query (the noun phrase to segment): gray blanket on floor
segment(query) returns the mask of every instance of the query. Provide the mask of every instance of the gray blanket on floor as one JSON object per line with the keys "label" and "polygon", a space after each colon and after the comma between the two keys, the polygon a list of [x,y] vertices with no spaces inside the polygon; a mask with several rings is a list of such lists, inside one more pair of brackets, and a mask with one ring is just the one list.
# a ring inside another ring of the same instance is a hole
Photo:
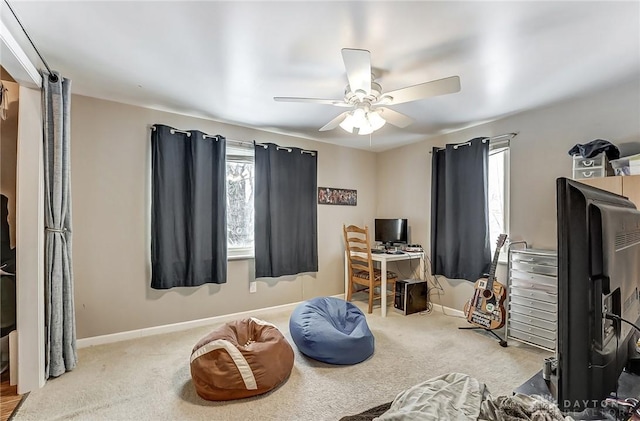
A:
{"label": "gray blanket on floor", "polygon": [[565,418],[555,404],[538,397],[518,394],[510,397],[503,396],[493,399],[484,383],[467,375],[459,373],[450,373],[426,381],[410,388],[400,393],[391,404],[381,405],[357,415],[342,418],[341,421],[364,421],[368,420],[383,421],[469,420],[511,421],[516,420],[547,421],[568,421],[570,417]]}
{"label": "gray blanket on floor", "polygon": [[459,373],[450,373],[426,381],[410,388],[399,394],[392,403],[390,409],[375,420],[382,421],[412,421],[435,420],[473,420],[478,419],[482,402],[487,398],[488,392],[484,384],[467,375]]}

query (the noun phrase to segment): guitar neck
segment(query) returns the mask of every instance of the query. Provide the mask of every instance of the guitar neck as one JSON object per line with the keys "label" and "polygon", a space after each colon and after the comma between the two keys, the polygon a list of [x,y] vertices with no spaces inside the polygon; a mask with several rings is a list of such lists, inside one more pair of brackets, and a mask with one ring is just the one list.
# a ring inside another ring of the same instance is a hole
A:
{"label": "guitar neck", "polygon": [[495,274],[499,257],[501,247],[497,247],[495,252],[494,255],[491,265],[488,278],[487,284],[489,289],[491,288],[495,279]]}

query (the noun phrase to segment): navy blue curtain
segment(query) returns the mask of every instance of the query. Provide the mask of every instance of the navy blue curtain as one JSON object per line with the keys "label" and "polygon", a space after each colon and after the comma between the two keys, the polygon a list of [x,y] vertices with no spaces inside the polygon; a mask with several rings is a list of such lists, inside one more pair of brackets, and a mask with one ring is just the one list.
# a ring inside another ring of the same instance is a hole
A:
{"label": "navy blue curtain", "polygon": [[207,283],[225,284],[227,276],[226,181],[226,139],[221,136],[206,136],[200,131],[181,132],[167,126],[156,124],[151,138],[152,148],[152,232],[151,246],[152,272],[151,287],[155,289],[166,289],[176,287],[197,286]]}
{"label": "navy blue curtain", "polygon": [[432,274],[445,276],[451,279],[464,279],[474,282],[488,271],[491,261],[489,230],[488,189],[488,172],[489,138],[474,138],[468,142],[456,145],[446,145],[445,149],[433,148],[432,155],[431,248]]}
{"label": "navy blue curtain", "polygon": [[256,278],[265,277],[277,277],[308,272],[318,272],[317,236],[317,151],[304,151],[298,148],[283,148],[273,144],[260,145],[255,144],[255,262]]}

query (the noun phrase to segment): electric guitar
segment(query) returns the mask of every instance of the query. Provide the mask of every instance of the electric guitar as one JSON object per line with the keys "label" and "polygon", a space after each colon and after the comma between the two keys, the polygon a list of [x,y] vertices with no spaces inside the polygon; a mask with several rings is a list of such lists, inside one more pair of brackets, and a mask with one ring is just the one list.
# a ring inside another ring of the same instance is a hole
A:
{"label": "electric guitar", "polygon": [[500,250],[506,241],[507,235],[502,233],[498,238],[496,250],[493,259],[488,277],[477,280],[474,286],[474,296],[464,305],[464,313],[467,320],[470,323],[488,330],[498,329],[504,326],[505,322],[505,312],[504,301],[506,293],[504,285],[495,280],[495,273],[498,261]]}

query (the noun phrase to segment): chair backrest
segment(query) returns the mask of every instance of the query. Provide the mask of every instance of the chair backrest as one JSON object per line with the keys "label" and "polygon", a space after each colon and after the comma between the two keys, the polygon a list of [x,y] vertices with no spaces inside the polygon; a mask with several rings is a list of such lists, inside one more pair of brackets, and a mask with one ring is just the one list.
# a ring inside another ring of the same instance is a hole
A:
{"label": "chair backrest", "polygon": [[369,231],[367,225],[363,228],[353,225],[343,226],[344,237],[348,263],[349,277],[350,281],[353,277],[353,273],[360,270],[369,272],[369,279],[373,281],[373,262],[371,254]]}

